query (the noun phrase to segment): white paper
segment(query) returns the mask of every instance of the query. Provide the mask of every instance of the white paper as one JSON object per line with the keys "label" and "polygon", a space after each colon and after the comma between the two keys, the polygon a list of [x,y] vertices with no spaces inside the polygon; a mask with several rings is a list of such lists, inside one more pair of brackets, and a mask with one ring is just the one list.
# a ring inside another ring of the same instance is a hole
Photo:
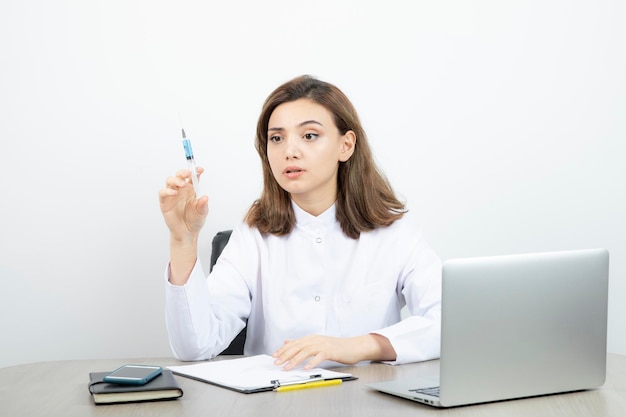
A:
{"label": "white paper", "polygon": [[177,374],[228,387],[241,391],[252,390],[273,387],[273,380],[279,380],[281,384],[308,379],[312,376],[321,375],[322,379],[350,378],[352,374],[333,371],[320,368],[315,368],[308,370],[298,368],[288,371],[282,370],[282,366],[274,365],[274,358],[269,355],[258,355],[254,356],[197,363],[189,365],[173,366],[167,368]]}

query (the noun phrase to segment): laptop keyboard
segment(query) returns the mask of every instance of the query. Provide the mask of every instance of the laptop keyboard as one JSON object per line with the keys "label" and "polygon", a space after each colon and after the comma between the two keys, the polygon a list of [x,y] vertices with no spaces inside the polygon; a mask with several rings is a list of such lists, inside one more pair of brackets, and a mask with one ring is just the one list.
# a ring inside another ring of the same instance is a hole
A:
{"label": "laptop keyboard", "polygon": [[439,397],[440,387],[439,386],[435,387],[421,388],[408,390],[411,392],[428,395],[432,396]]}

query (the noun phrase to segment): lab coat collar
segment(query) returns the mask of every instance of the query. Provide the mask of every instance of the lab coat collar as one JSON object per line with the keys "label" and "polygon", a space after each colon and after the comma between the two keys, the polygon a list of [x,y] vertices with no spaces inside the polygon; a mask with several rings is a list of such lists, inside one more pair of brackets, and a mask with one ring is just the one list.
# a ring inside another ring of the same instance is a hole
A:
{"label": "lab coat collar", "polygon": [[301,208],[292,200],[292,206],[294,211],[296,222],[299,225],[305,227],[311,224],[322,224],[330,227],[336,223],[336,204],[334,204],[318,216],[314,216],[305,211]]}

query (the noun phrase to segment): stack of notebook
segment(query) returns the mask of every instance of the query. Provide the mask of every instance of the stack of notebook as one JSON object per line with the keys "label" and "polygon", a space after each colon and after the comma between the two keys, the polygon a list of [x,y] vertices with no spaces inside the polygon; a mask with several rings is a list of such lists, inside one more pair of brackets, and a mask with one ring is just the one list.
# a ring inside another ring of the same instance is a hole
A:
{"label": "stack of notebook", "polygon": [[89,383],[88,388],[94,400],[95,404],[105,404],[146,401],[165,400],[182,397],[183,393],[171,371],[163,369],[163,373],[144,385],[132,385],[112,384],[103,382],[103,378],[111,372],[93,372],[89,374]]}

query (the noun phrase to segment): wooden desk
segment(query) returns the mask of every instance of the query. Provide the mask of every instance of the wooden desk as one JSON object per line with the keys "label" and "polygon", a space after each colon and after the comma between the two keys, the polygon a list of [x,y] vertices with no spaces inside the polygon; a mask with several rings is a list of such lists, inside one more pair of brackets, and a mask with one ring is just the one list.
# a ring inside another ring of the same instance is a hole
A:
{"label": "wooden desk", "polygon": [[136,404],[94,405],[87,388],[88,372],[112,370],[125,363],[142,363],[166,366],[183,363],[170,358],[60,361],[26,364],[0,369],[0,417],[26,416],[30,417],[47,416],[79,417],[96,416],[153,416],[158,415],[182,417],[195,416],[281,417],[332,416],[350,417],[415,416],[499,416],[515,417],[566,416],[570,417],[623,416],[626,411],[626,356],[609,354],[607,368],[607,380],[602,389],[447,409],[437,409],[370,390],[362,385],[369,382],[437,373],[438,361],[398,366],[379,364],[342,368],[360,378],[337,386],[281,393],[271,392],[246,395],[181,377],[176,377],[184,391],[184,396],[178,400]]}

